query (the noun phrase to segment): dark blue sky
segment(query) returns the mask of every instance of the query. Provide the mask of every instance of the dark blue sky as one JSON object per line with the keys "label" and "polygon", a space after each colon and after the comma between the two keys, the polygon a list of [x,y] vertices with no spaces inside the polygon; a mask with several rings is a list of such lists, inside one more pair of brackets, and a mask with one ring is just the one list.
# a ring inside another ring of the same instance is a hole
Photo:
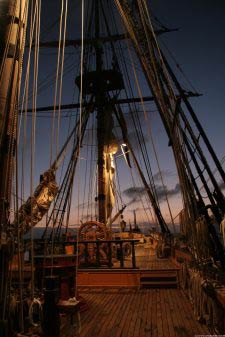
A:
{"label": "dark blue sky", "polygon": [[178,32],[171,33],[163,37],[164,40],[180,65],[193,85],[199,92],[203,94],[202,98],[192,100],[194,106],[198,115],[212,142],[215,146],[219,156],[225,155],[223,138],[225,122],[225,33],[225,2],[222,0],[184,0],[154,1],[149,1],[155,13],[164,24],[171,28],[179,28]]}

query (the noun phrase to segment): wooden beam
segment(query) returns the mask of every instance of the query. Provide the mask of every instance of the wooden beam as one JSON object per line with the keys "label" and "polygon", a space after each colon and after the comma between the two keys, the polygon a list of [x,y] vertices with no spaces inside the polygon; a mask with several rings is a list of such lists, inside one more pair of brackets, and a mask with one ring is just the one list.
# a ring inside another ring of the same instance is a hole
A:
{"label": "wooden beam", "polygon": [[[135,103],[147,102],[154,101],[154,97],[152,96],[146,96],[142,98],[139,97],[122,99],[112,100],[112,103],[116,105],[128,104]],[[65,104],[60,106],[60,109],[61,110],[65,110],[76,109],[80,107],[80,103],[75,103],[73,104]],[[52,111],[54,110],[54,106],[48,106],[44,107],[38,107],[36,110],[36,112],[45,112]],[[185,94],[187,98],[192,97],[197,97],[201,96],[201,94],[190,92],[189,92]],[[26,111],[29,113],[33,111],[32,108],[30,108]],[[19,113],[25,113],[24,109],[22,112],[20,109]],[[59,108],[59,106],[56,106],[56,110],[58,110]],[[88,104],[84,103],[83,106],[84,107]],[[176,98],[180,98],[179,94]]]}

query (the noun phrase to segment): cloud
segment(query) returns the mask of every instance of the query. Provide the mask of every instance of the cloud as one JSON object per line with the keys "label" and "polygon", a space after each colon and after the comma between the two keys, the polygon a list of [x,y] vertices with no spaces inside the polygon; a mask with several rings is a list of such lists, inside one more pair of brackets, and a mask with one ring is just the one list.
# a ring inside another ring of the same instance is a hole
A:
{"label": "cloud", "polygon": [[[178,182],[175,187],[173,189],[169,189],[166,187],[165,187],[167,195],[170,196],[174,196],[180,193],[180,185]],[[161,184],[160,186],[156,186],[156,190],[157,194],[159,200],[161,200],[165,198],[165,191],[163,186]]]}
{"label": "cloud", "polygon": [[140,195],[146,193],[146,189],[143,187],[131,187],[123,191],[124,194],[129,197],[133,197],[135,195]]}
{"label": "cloud", "polygon": [[[139,201],[142,196],[147,195],[147,192],[145,188],[143,187],[132,187],[123,191],[123,194],[129,198],[130,199],[131,199],[127,205],[128,206],[135,203]],[[156,185],[156,191],[158,198],[159,201],[165,199],[165,189],[168,196],[174,196],[180,193],[180,185],[178,182],[175,187],[171,189],[168,189],[166,186],[165,188],[161,185]]]}
{"label": "cloud", "polygon": [[160,175],[160,173],[159,171],[155,174],[153,175],[153,179],[155,182],[160,181],[161,183],[161,173],[162,175],[162,177],[168,176],[172,177],[170,176],[175,176],[175,173],[172,172],[168,170],[162,170]]}
{"label": "cloud", "polygon": [[126,205],[129,206],[137,202],[141,200],[139,199],[144,195],[146,194],[146,189],[143,187],[131,187],[123,191],[123,194],[129,198],[130,199],[131,199],[129,203]]}

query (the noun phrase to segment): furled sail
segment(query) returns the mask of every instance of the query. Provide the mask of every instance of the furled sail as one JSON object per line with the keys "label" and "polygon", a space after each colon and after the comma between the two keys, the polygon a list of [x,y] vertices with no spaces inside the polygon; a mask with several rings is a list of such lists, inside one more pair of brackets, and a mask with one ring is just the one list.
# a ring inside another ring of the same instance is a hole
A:
{"label": "furled sail", "polygon": [[35,190],[33,195],[27,199],[27,200],[20,208],[16,214],[15,219],[13,225],[17,230],[19,226],[19,230],[20,234],[24,234],[27,232],[39,222],[40,222],[44,215],[46,214],[50,207],[52,202],[57,194],[58,190],[58,186],[56,182],[55,175],[54,171],[52,169],[48,169],[41,177],[41,181]]}
{"label": "furled sail", "polygon": [[225,216],[224,216],[222,221],[221,222],[220,226],[220,230],[222,237],[224,248],[225,246]]}
{"label": "furled sail", "polygon": [[119,146],[115,136],[113,132],[112,132],[114,125],[112,114],[112,110],[110,108],[105,116],[105,125],[104,148],[104,154],[105,162],[104,166],[105,188],[105,200],[106,216],[106,220],[108,220],[111,216],[112,211],[115,201],[114,175],[115,172],[114,155],[118,152]]}
{"label": "furled sail", "polygon": [[106,192],[106,218],[108,219],[111,215],[113,207],[115,201],[115,197],[113,180],[114,172],[115,170],[113,160],[113,155],[109,153],[109,154],[106,155],[106,161],[105,174]]}

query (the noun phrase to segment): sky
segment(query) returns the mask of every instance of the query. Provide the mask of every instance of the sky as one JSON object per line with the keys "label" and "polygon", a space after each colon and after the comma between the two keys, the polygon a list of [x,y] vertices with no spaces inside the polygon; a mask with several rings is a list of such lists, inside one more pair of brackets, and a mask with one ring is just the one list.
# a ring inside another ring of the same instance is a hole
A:
{"label": "sky", "polygon": [[[225,44],[224,38],[225,24],[224,15],[225,5],[224,1],[196,0],[156,0],[149,2],[153,14],[168,28],[178,28],[178,31],[164,34],[159,40],[173,67],[176,71],[176,62],[180,66],[191,84],[202,96],[191,100],[197,114],[219,158],[222,159],[225,154],[224,146],[225,106],[224,84],[225,80]],[[153,105],[149,105],[149,121],[159,160],[174,217],[175,217],[182,207],[181,197],[179,191],[179,184],[176,169],[171,150],[168,146],[168,140],[158,114]],[[119,168],[121,165],[120,188],[120,196],[128,206],[123,218],[128,222],[133,220],[133,210],[136,209],[138,223],[144,223],[150,221],[145,214],[142,203],[135,202],[138,198],[137,190],[141,191],[141,185],[137,176],[131,177],[120,156],[117,161]],[[85,160],[81,160],[79,173],[75,179],[74,198],[70,222],[72,224],[79,223],[81,215],[89,214],[89,210],[81,211],[78,206],[83,203],[94,211],[93,201],[95,193],[94,188],[94,182],[90,180],[90,172],[95,168],[91,165],[85,176],[84,171],[86,166]],[[49,166],[50,141],[51,137],[51,120],[42,115],[36,121],[36,142],[33,187],[37,186],[40,173],[46,170]],[[37,106],[53,105],[54,97],[54,84],[43,90],[47,82],[47,75],[50,71],[55,77],[56,52],[50,49],[40,51],[39,69],[45,69],[40,71]],[[64,69],[66,73],[63,84],[62,104],[78,101],[77,91],[75,89],[74,79],[79,73],[79,49],[76,56],[74,48],[68,47],[66,51]],[[43,16],[41,23],[41,41],[56,40],[58,35],[57,25],[54,24],[60,1],[50,0],[43,2],[42,12]],[[81,21],[79,1],[70,2],[67,33],[67,38],[73,38],[80,29]],[[169,213],[162,195],[162,184],[159,178],[158,170],[155,160],[151,159],[152,172],[155,180],[164,218],[169,222]],[[66,117],[61,122],[59,143],[62,144],[65,140],[69,130],[75,122],[75,117],[70,118]],[[25,199],[30,193],[29,183],[30,169],[30,151],[28,146],[26,154],[27,181],[25,183]],[[93,184],[91,193],[92,201],[86,196],[81,193],[84,185]],[[149,136],[148,127],[144,132],[146,141],[152,159],[153,153]],[[190,84],[178,73],[178,77],[184,87],[190,89]],[[176,60],[175,64],[170,57],[171,53]],[[82,150],[81,157],[88,154]],[[31,137],[28,131],[28,144]],[[88,142],[90,135],[83,140]],[[143,79],[137,70],[140,80]],[[135,179],[135,190],[132,184]],[[145,92],[146,84],[142,84]],[[77,17],[78,13],[78,17],[74,23],[73,18]],[[60,173],[57,178],[60,180]],[[130,133],[132,139],[132,129]]]}
{"label": "sky", "polygon": [[224,36],[225,24],[224,16],[225,10],[225,2],[221,0],[212,1],[208,0],[185,0],[177,1],[171,0],[169,1],[151,1],[152,7],[156,14],[164,24],[170,27],[179,28],[178,32],[168,34],[164,39],[175,56],[177,61],[181,66],[188,78],[199,93],[204,95],[199,99],[193,99],[192,101],[198,115],[210,139],[216,150],[219,157],[224,156],[223,135],[223,130],[225,123],[225,102],[224,95],[225,73],[225,40]]}

